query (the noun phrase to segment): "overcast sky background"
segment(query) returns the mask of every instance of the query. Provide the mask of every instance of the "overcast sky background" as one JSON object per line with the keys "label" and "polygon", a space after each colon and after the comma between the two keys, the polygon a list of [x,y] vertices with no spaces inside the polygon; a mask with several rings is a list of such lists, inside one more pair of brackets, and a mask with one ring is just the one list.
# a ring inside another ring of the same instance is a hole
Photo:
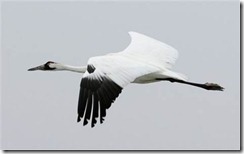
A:
{"label": "overcast sky background", "polygon": [[[222,2],[208,1],[175,1],[113,2],[109,1],[103,2],[2,2],[2,124],[2,149],[65,149],[69,150],[92,149],[122,149],[126,150],[139,149],[153,149],[172,150],[193,149],[197,150],[208,149],[239,149],[240,140],[240,44],[239,1],[226,1]],[[116,101],[107,112],[106,120],[102,125],[98,124],[92,130],[89,126],[83,127],[81,123],[76,123],[77,113],[77,104],[81,74],[65,72],[27,72],[28,68],[42,64],[49,60],[74,65],[85,65],[89,57],[123,50],[131,42],[127,31],[136,31],[155,38],[172,46],[178,50],[180,55],[173,70],[186,74],[191,81],[206,82],[216,82],[225,87],[225,92],[218,92],[208,91],[189,86],[165,82],[142,85],[132,84],[125,88]]]}

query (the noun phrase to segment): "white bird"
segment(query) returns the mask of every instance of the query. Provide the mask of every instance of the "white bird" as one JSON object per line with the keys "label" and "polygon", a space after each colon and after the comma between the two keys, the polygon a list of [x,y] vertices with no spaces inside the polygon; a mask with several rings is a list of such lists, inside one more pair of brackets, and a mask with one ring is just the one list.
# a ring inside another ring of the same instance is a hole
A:
{"label": "white bird", "polygon": [[81,80],[78,107],[78,115],[77,122],[80,122],[81,118],[83,118],[83,125],[86,125],[90,119],[92,128],[97,122],[97,118],[100,118],[100,123],[103,123],[107,110],[119,95],[124,87],[130,83],[148,83],[162,81],[176,82],[190,85],[206,89],[207,90],[217,90],[221,91],[225,88],[213,83],[208,83],[202,84],[198,83],[188,82],[185,75],[171,71],[171,69],[175,62],[178,56],[177,50],[166,44],[152,38],[136,32],[128,32],[131,38],[131,42],[127,48],[120,52],[89,58],[87,66],[75,67],[50,61],[40,66],[29,69],[28,71],[41,70],[46,71],[57,71],[66,70],[80,73],[84,73]]}

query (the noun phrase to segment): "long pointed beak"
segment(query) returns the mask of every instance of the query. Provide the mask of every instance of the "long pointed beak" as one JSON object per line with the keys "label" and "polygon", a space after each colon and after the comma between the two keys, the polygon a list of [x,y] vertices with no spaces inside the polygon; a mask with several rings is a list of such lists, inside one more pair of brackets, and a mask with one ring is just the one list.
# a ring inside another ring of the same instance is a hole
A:
{"label": "long pointed beak", "polygon": [[40,70],[44,70],[44,65],[42,65],[28,69],[28,71],[33,71]]}

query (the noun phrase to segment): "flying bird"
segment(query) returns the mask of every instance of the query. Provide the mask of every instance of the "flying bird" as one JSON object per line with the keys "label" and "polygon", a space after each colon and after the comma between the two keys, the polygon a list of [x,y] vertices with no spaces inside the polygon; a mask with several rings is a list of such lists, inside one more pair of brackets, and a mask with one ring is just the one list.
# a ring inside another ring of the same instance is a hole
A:
{"label": "flying bird", "polygon": [[87,66],[76,67],[51,61],[36,67],[28,69],[28,71],[42,70],[43,71],[63,71],[63,70],[83,73],[82,80],[81,78],[78,106],[78,113],[77,122],[80,122],[83,118],[83,125],[87,125],[91,118],[91,127],[94,127],[98,119],[102,124],[106,115],[106,111],[120,94],[125,86],[131,83],[137,83],[142,84],[163,81],[167,81],[180,83],[202,88],[208,90],[224,91],[224,88],[217,84],[213,83],[203,83],[205,84],[190,82],[188,81],[185,75],[172,71],[171,69],[178,57],[178,53],[177,50],[170,46],[153,38],[147,36],[136,32],[129,32],[131,39],[131,41],[127,48],[120,52],[107,54],[107,55],[92,57],[88,60]]}

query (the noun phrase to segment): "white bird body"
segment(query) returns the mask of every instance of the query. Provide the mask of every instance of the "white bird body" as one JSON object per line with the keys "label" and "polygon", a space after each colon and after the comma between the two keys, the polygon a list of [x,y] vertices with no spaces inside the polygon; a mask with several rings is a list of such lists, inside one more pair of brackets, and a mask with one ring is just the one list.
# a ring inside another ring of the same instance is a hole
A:
{"label": "white bird body", "polygon": [[80,118],[84,118],[84,124],[85,126],[92,115],[92,128],[96,123],[96,118],[100,117],[100,123],[102,123],[106,114],[106,109],[108,109],[121,92],[124,87],[130,83],[148,83],[166,80],[167,81],[183,83],[203,88],[209,90],[223,90],[223,88],[216,84],[209,83],[203,84],[188,82],[185,75],[171,71],[171,69],[178,57],[178,53],[176,49],[166,44],[145,35],[134,32],[128,32],[131,38],[131,42],[127,48],[121,52],[113,53],[102,56],[91,57],[88,61],[87,66],[75,67],[52,62],[47,62],[46,64],[33,68],[29,69],[29,71],[38,70],[66,70],[80,73],[84,73],[81,81],[78,108],[78,117],[77,121],[79,122]]}
{"label": "white bird body", "polygon": [[102,56],[93,57],[88,60],[88,65],[92,65],[96,68],[102,68],[105,73],[114,81],[119,85],[123,87],[130,83],[145,83],[156,82],[155,78],[168,78],[170,77],[181,80],[186,80],[186,77],[175,72],[169,70],[173,65],[178,57],[178,53],[176,49],[166,44],[144,35],[134,32],[129,32],[131,38],[131,42],[127,48],[123,51]]}

